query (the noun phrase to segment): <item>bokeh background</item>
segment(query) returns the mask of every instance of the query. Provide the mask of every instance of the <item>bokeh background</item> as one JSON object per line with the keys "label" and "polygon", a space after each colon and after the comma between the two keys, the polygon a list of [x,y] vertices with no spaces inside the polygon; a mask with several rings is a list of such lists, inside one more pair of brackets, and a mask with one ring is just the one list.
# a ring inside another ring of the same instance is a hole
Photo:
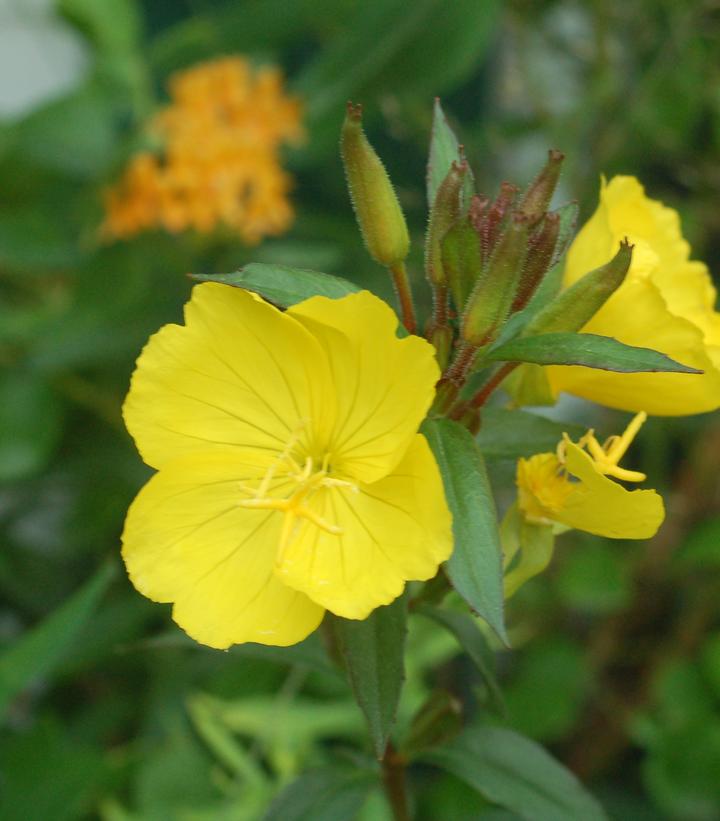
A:
{"label": "bokeh background", "polygon": [[[120,408],[135,358],[149,334],[168,321],[178,321],[192,285],[185,273],[232,271],[253,260],[336,272],[390,298],[386,275],[366,256],[353,220],[336,145],[347,98],[365,103],[367,130],[398,188],[415,239],[411,266],[421,299],[425,164],[434,95],[438,95],[463,141],[481,190],[491,193],[504,178],[526,185],[552,146],[568,155],[559,200],[578,199],[584,220],[595,206],[600,174],[636,174],[654,196],[679,210],[695,256],[720,272],[720,4],[715,0],[416,0],[232,0],[0,0],[0,535],[0,818],[29,820],[260,819],[273,796],[300,772],[363,745],[363,727],[345,686],[324,658],[319,638],[287,652],[248,646],[223,653],[194,646],[171,623],[167,607],[148,603],[130,587],[119,562],[119,538],[126,506],[148,475],[121,423]],[[651,543],[610,542],[577,533],[562,536],[553,566],[512,601],[508,614],[515,650],[498,658],[510,725],[539,740],[586,781],[616,819],[720,819],[720,416],[649,421],[635,448],[635,461],[666,496],[669,520]],[[102,242],[103,193],[146,139],[146,123],[167,100],[167,81],[175,71],[231,53],[283,69],[288,91],[302,99],[305,141],[283,152],[283,164],[293,178],[294,224],[285,234],[248,248],[233,231],[146,232],[123,241]],[[451,640],[417,618],[410,635],[408,711],[437,683],[465,699],[479,684]],[[485,808],[480,798],[446,774],[414,773],[418,819],[511,818]],[[563,401],[556,417],[613,432],[622,417],[579,401]],[[497,447],[490,466],[502,505],[510,498],[513,467]],[[380,793],[370,795],[359,817],[364,821],[389,818]]]}

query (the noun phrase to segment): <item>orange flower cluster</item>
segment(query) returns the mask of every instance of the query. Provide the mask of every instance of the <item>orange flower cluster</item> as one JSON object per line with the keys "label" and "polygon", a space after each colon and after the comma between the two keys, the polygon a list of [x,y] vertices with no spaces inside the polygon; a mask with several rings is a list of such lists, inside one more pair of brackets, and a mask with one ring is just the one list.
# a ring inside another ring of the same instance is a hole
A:
{"label": "orange flower cluster", "polygon": [[151,129],[163,146],[162,157],[146,150],[134,156],[119,183],[105,194],[106,217],[102,232],[106,238],[124,238],[158,226],[173,233],[191,229],[207,233],[222,224],[238,232],[245,244],[255,244],[265,236],[285,232],[293,216],[287,196],[292,180],[280,165],[278,155],[280,144],[302,138],[299,101],[284,95],[282,75],[276,68],[253,69],[245,58],[235,56],[217,59],[174,74],[169,83],[171,102],[152,122]]}

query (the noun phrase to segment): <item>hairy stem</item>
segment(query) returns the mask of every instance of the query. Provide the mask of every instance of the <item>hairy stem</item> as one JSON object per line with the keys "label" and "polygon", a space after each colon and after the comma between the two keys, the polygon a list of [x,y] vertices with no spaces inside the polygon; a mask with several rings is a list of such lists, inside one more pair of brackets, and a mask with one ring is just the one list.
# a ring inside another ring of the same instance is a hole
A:
{"label": "hairy stem", "polygon": [[406,268],[404,262],[399,262],[389,269],[391,274],[394,287],[399,301],[402,321],[406,329],[412,334],[416,333],[417,327],[416,317],[411,290]]}

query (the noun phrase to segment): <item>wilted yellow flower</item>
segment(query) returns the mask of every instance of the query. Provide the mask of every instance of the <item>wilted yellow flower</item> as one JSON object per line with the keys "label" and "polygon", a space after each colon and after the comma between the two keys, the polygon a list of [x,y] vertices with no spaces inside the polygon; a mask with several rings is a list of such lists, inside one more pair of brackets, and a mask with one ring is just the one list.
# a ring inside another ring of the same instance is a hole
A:
{"label": "wilted yellow flower", "polygon": [[278,153],[282,143],[301,138],[299,101],[284,95],[281,73],[275,68],[253,69],[243,57],[228,57],[204,63],[174,75],[170,81],[171,102],[153,121],[152,130],[163,147],[162,156],[144,150],[131,160],[119,184],[106,194],[106,219],[103,230],[107,237],[126,237],[154,227],[177,233],[191,228],[205,233],[222,224],[236,231],[247,244],[257,243],[263,236],[283,233],[291,223],[292,211],[287,196],[292,181],[280,165]]}
{"label": "wilted yellow flower", "polygon": [[196,286],[185,311],[185,326],[167,325],[151,338],[139,359],[124,408],[125,421],[145,461],[159,471],[140,492],[129,511],[123,536],[123,556],[132,582],[141,593],[158,602],[174,602],[173,618],[194,639],[217,648],[248,641],[279,645],[297,643],[317,627],[326,609],[343,617],[361,619],[401,594],[406,581],[430,579],[451,551],[451,522],[438,469],[426,440],[416,431],[432,400],[439,373],[431,345],[416,336],[396,338],[397,318],[385,303],[365,291],[336,300],[316,296],[282,312],[249,292],[213,283]]}
{"label": "wilted yellow flower", "polygon": [[646,475],[619,467],[619,463],[647,415],[641,412],[635,417],[622,435],[612,437],[602,446],[591,430],[575,444],[565,435],[556,453],[542,453],[519,461],[517,466],[518,504],[523,515],[531,522],[556,524],[611,538],[640,539],[653,537],[664,517],[662,498],[653,490],[629,491],[612,479],[634,482],[645,481]]}
{"label": "wilted yellow flower", "polygon": [[579,233],[568,253],[564,282],[569,286],[587,272],[607,262],[616,251],[620,240],[626,236],[635,245],[631,267],[625,281],[582,331],[613,337],[627,344],[655,349],[686,365],[703,370],[703,375],[668,373],[622,374],[576,366],[551,367],[546,370],[554,392],[565,391],[608,406],[633,411],[644,409],[653,415],[682,415],[709,411],[720,407],[720,315],[715,309],[716,294],[705,264],[689,259],[690,247],[683,237],[677,212],[646,196],[642,186],[635,177],[620,176],[602,184],[598,209]]}

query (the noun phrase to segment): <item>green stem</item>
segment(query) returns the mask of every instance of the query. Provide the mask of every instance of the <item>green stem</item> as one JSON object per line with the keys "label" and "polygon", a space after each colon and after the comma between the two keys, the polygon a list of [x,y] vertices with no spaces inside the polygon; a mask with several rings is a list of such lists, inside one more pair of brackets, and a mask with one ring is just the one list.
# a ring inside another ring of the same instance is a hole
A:
{"label": "green stem", "polygon": [[411,290],[406,268],[405,263],[401,261],[390,267],[393,283],[400,305],[402,322],[410,334],[416,333],[417,327],[416,317]]}

